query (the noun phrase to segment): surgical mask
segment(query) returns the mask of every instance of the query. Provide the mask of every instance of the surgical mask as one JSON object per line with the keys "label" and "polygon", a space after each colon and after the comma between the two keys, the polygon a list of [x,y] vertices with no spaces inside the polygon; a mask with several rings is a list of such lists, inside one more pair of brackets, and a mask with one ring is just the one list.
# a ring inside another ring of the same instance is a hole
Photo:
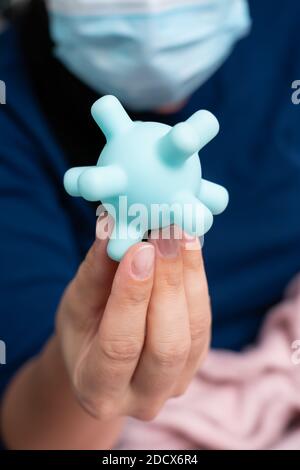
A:
{"label": "surgical mask", "polygon": [[97,92],[101,94],[114,94],[129,108],[137,110],[153,109],[183,101],[205,82],[220,66],[228,56],[237,40],[247,34],[250,28],[250,18],[247,0],[47,0],[49,14],[51,35],[55,45],[55,55],[71,72]]}

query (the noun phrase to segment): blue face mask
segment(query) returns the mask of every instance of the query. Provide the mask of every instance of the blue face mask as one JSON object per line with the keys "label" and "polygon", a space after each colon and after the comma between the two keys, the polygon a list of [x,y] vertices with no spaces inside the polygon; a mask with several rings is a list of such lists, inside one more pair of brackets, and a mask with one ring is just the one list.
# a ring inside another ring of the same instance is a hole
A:
{"label": "blue face mask", "polygon": [[167,105],[179,103],[190,95],[213,74],[228,56],[237,40],[247,34],[250,28],[250,19],[248,5],[245,0],[48,0],[48,8],[50,15],[50,31],[55,44],[55,54],[65,65],[72,72],[93,89],[101,94],[114,94],[130,108],[138,110],[154,109]]}

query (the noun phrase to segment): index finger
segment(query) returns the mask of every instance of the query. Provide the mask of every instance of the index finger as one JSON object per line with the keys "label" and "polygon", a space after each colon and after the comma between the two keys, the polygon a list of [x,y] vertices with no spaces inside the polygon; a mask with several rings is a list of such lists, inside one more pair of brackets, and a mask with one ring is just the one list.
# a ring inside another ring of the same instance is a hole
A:
{"label": "index finger", "polygon": [[111,401],[117,397],[121,400],[134,372],[144,343],[147,311],[152,289],[155,253],[154,247],[148,243],[140,243],[130,249],[126,254],[120,264],[115,277],[110,294],[98,331],[93,341],[88,360],[87,371],[88,375],[94,377],[94,386],[100,395]]}

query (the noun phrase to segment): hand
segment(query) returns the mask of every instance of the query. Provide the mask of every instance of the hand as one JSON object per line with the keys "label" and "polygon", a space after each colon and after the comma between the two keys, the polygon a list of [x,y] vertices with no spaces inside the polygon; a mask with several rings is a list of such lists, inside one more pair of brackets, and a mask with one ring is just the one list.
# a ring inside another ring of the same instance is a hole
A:
{"label": "hand", "polygon": [[[99,240],[104,236],[97,238],[71,283],[67,288],[60,305],[57,318],[57,332],[65,364],[75,393],[82,406],[92,415],[102,420],[108,420],[122,416],[130,416],[145,420],[154,418],[168,398],[183,394],[204,358],[209,345],[211,316],[207,283],[198,239],[177,240],[173,237],[169,240],[153,240],[133,246],[127,253],[119,265],[108,258],[106,252],[107,240]],[[106,230],[108,237],[112,230],[113,221],[109,217],[97,223],[97,234]]]}

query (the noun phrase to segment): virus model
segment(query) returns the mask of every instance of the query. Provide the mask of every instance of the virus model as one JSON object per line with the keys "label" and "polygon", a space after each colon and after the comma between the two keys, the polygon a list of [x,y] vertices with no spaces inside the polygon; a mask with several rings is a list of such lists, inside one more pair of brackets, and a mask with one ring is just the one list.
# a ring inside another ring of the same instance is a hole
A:
{"label": "virus model", "polygon": [[200,161],[198,153],[219,131],[218,121],[211,113],[205,110],[198,111],[187,120],[172,127],[161,123],[132,121],[117,98],[108,95],[99,99],[92,107],[92,115],[106,137],[107,142],[102,151],[96,166],[73,168],[66,172],[64,179],[65,190],[72,196],[80,196],[89,201],[100,201],[115,220],[114,228],[108,247],[108,253],[111,258],[119,261],[123,256],[129,247],[143,239],[148,230],[162,228],[171,224],[176,224],[191,235],[202,236],[209,230],[213,222],[213,216],[221,213],[228,205],[228,193],[225,188],[202,178]]}

